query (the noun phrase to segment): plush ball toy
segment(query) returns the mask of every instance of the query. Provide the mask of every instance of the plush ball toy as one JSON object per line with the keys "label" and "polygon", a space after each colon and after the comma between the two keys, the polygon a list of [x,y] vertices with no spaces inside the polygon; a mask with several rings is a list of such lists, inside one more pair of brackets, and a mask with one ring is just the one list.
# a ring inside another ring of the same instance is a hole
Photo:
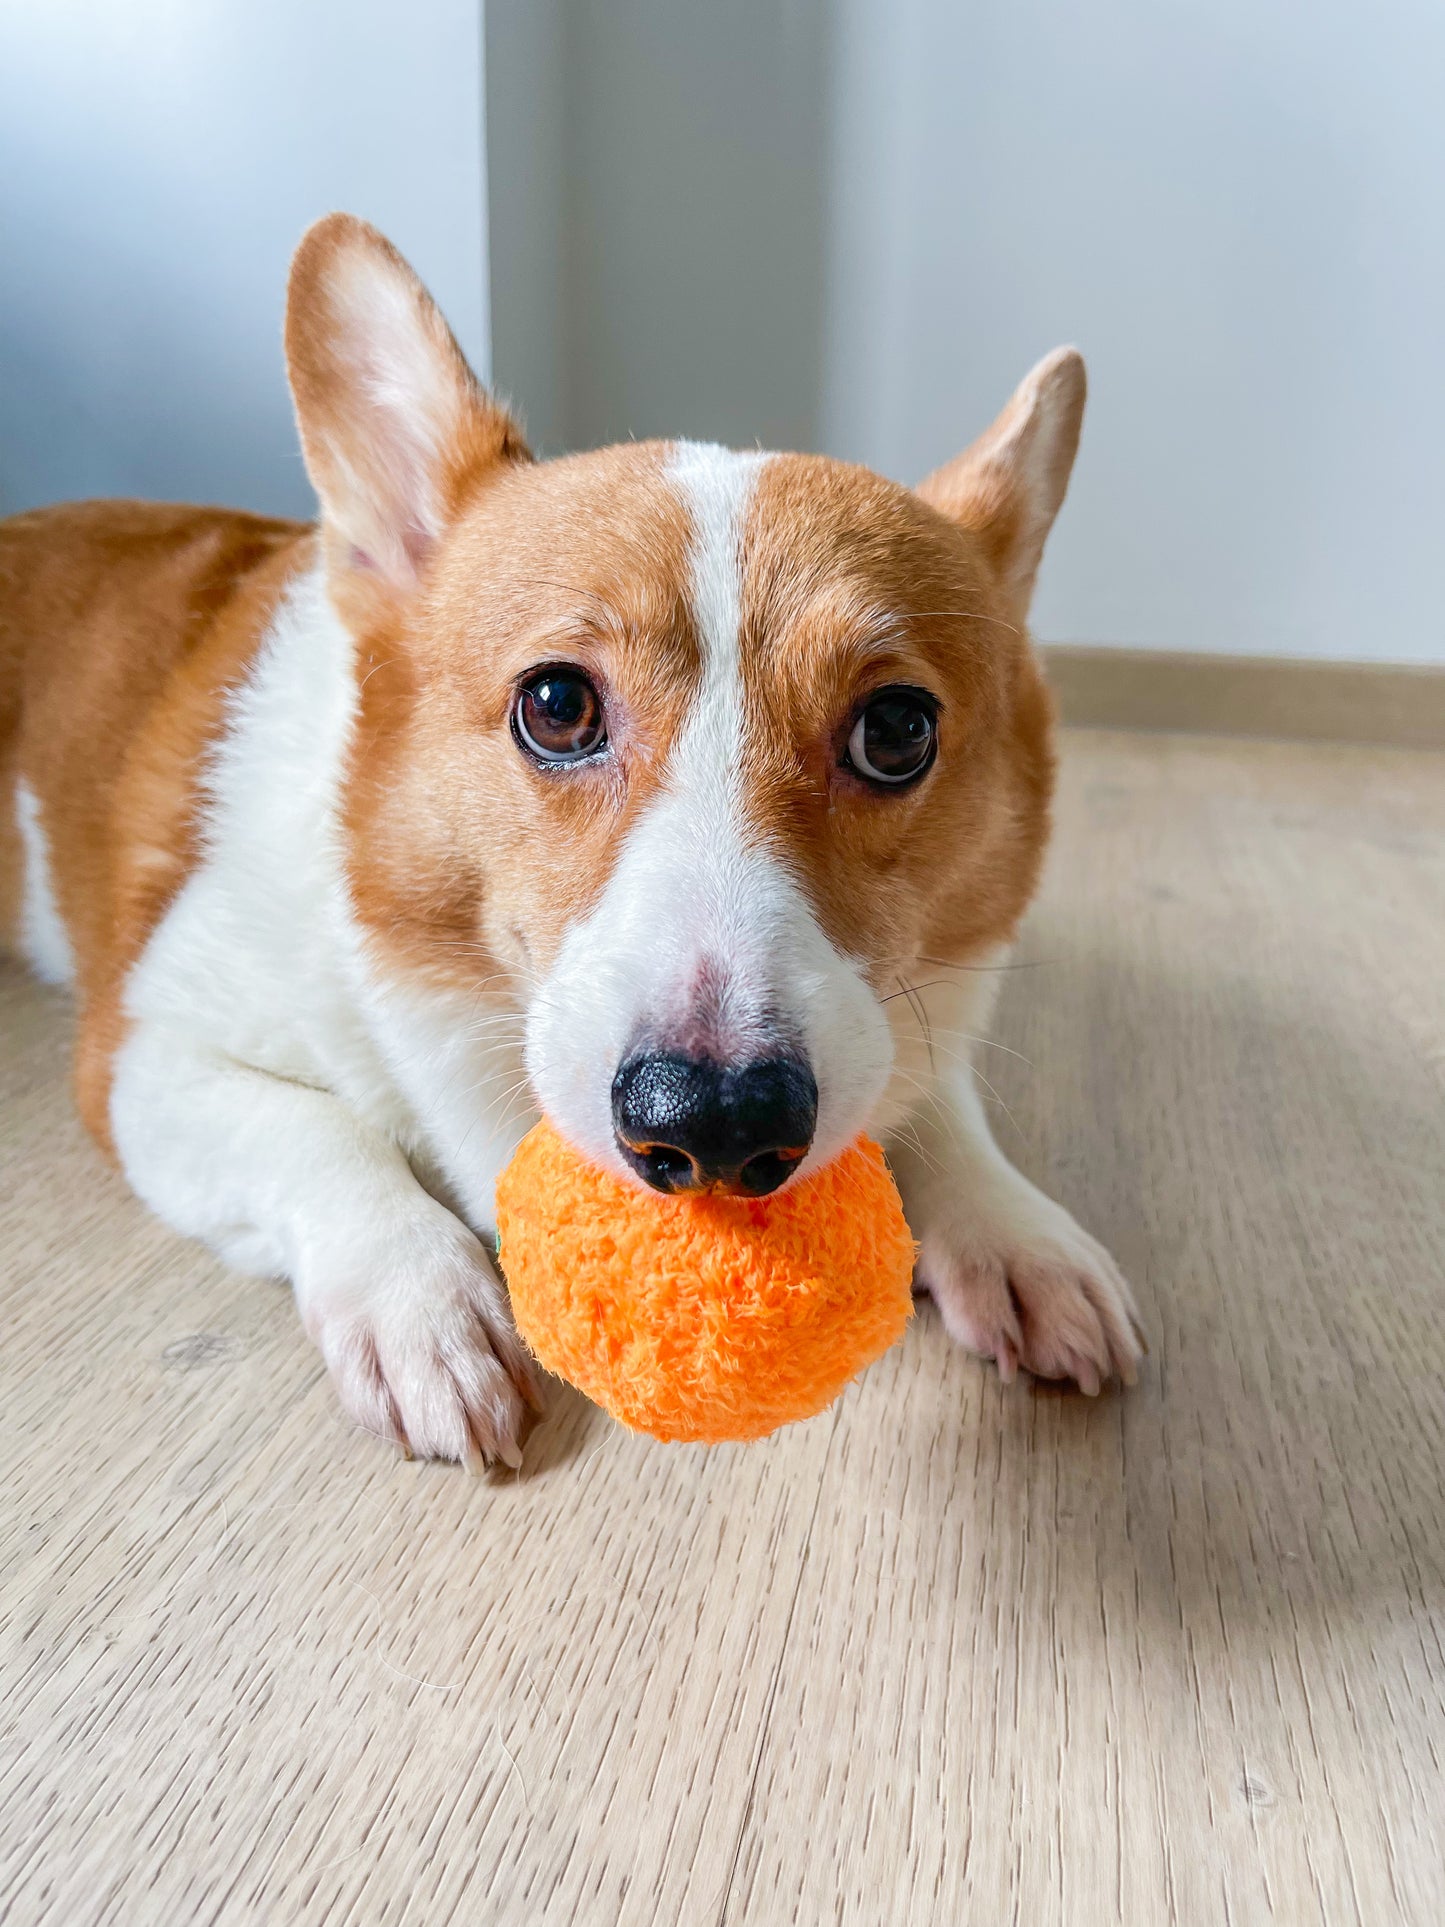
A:
{"label": "plush ball toy", "polygon": [[759,1199],[705,1194],[654,1196],[584,1162],[545,1121],[529,1133],[496,1186],[501,1259],[520,1333],[542,1364],[570,1381],[627,1426],[663,1440],[715,1442],[751,1439],[826,1408],[854,1375],[896,1341],[910,1316],[914,1245],[882,1152],[864,1138],[830,1164],[780,1192]]}

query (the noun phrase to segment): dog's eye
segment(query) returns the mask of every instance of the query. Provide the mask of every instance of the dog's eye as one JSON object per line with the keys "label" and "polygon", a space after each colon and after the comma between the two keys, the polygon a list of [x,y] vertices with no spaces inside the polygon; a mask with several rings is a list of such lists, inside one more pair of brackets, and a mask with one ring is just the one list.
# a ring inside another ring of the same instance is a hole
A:
{"label": "dog's eye", "polygon": [[555,666],[533,672],[518,690],[512,713],[513,730],[521,746],[538,761],[551,765],[577,762],[600,751],[607,744],[605,719],[601,701],[592,683],[577,669]]}
{"label": "dog's eye", "polygon": [[934,700],[918,689],[901,687],[884,689],[872,697],[857,718],[848,740],[844,763],[868,782],[889,786],[904,785],[922,776],[933,763],[937,742],[937,714]]}

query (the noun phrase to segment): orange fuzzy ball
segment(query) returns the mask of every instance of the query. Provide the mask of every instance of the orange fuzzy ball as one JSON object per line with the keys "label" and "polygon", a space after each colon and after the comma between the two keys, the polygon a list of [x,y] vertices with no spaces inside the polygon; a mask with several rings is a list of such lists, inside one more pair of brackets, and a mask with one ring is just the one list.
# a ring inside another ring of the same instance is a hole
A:
{"label": "orange fuzzy ball", "polygon": [[896,1341],[910,1316],[914,1244],[882,1152],[864,1138],[832,1163],[781,1192],[757,1199],[713,1195],[652,1196],[587,1164],[543,1121],[525,1139],[496,1186],[500,1255],[520,1333],[543,1365],[570,1381],[627,1426],[666,1441],[748,1440],[825,1409],[856,1374]]}

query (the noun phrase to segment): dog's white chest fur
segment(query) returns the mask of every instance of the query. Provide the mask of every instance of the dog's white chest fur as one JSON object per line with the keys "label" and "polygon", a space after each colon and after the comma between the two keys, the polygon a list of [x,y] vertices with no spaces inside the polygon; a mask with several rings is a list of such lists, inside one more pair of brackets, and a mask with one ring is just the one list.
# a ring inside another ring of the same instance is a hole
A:
{"label": "dog's white chest fur", "polygon": [[205,783],[203,857],[155,932],[128,986],[127,1013],[137,1023],[185,1020],[217,1050],[284,1077],[333,1089],[370,1113],[394,1111],[395,1098],[358,1009],[355,987],[362,953],[346,900],[337,829],[337,807],[344,758],[356,708],[351,640],[332,610],[318,571],[294,582],[271,625],[246,681],[229,699],[227,723],[213,751]]}

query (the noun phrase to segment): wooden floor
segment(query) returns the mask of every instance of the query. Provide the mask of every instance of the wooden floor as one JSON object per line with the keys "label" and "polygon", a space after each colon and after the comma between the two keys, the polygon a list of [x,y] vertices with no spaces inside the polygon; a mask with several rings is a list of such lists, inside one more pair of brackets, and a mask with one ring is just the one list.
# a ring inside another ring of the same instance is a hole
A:
{"label": "wooden floor", "polygon": [[0,977],[0,1258],[0,1915],[10,1922],[638,1923],[1061,1923],[1435,1923],[1445,1917],[1445,1156],[1445,760],[1414,752],[1082,734],[1070,738],[1054,866],[1003,1003],[999,1035],[1027,1059],[988,1052],[1003,1142],[1113,1246],[1136,1282],[1154,1347],[1137,1391],[1096,1401],[1017,1383],[948,1348],[932,1313],[829,1414],[750,1449],[670,1449],[629,1437],[560,1389],[517,1481],[406,1464],[344,1426],[283,1292],[237,1280],[151,1222],[84,1144],[65,1097],[65,1008],[11,974]]}

